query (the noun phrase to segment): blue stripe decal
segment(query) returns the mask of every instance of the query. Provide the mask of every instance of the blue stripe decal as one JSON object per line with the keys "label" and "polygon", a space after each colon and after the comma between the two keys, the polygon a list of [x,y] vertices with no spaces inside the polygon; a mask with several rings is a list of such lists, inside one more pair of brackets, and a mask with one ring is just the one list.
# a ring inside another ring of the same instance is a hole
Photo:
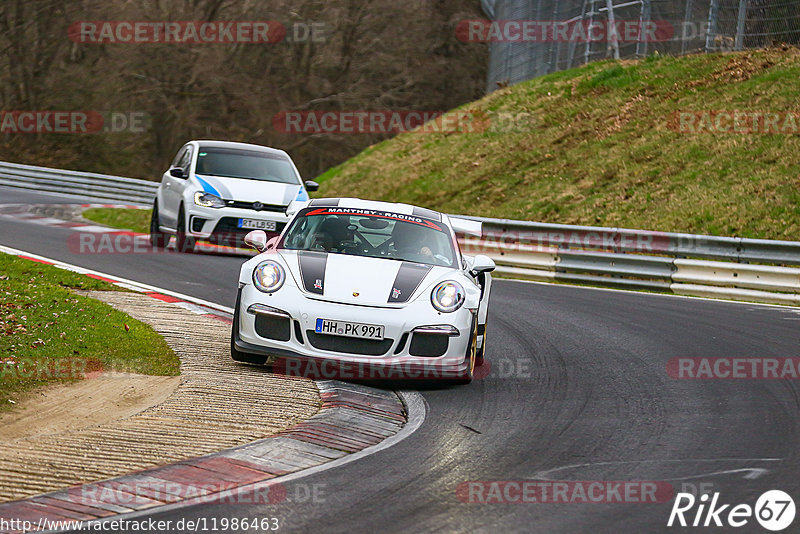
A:
{"label": "blue stripe decal", "polygon": [[200,182],[203,187],[205,192],[213,194],[221,198],[221,196],[219,192],[209,183],[198,175],[196,175],[197,180]]}
{"label": "blue stripe decal", "polygon": [[301,186],[295,199],[297,201],[305,201],[309,199],[309,197],[304,187]]}

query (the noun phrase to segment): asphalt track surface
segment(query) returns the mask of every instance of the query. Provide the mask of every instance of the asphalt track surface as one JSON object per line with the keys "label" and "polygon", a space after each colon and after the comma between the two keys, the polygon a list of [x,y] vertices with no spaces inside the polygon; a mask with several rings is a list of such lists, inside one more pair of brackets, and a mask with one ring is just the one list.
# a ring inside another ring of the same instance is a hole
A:
{"label": "asphalt track surface", "polygon": [[[577,481],[666,481],[677,491],[702,488],[720,494],[720,503],[755,505],[756,497],[768,489],[783,489],[800,504],[800,398],[797,380],[676,380],[666,373],[666,362],[677,357],[800,357],[800,312],[793,309],[564,286],[498,281],[493,288],[489,325],[487,359],[493,365],[487,377],[459,387],[398,384],[392,386],[419,389],[429,405],[428,417],[417,432],[394,446],[340,467],[308,476],[286,485],[292,501],[273,505],[236,503],[205,505],[152,513],[154,520],[214,519],[278,517],[283,532],[530,532],[583,533],[702,532],[710,529],[666,528],[672,502],[654,504],[520,503],[464,503],[455,492],[466,481],[572,480]],[[241,257],[200,254],[81,255],[69,252],[65,241],[71,231],[0,219],[1,244],[232,306]],[[0,202],[63,203],[61,198],[0,189]],[[752,519],[737,532],[767,532]],[[317,499],[305,499],[309,488],[316,488]],[[800,518],[785,532],[800,531]]]}

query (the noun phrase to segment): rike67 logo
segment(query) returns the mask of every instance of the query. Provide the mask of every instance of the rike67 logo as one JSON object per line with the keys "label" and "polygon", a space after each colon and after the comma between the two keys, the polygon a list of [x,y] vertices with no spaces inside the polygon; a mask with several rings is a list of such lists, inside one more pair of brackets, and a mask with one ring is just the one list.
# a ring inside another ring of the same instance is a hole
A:
{"label": "rike67 logo", "polygon": [[747,504],[723,504],[720,500],[720,493],[716,492],[711,496],[704,494],[697,498],[692,493],[677,493],[667,524],[668,527],[676,526],[687,527],[721,527],[725,526],[738,528],[752,523],[753,517],[761,527],[770,531],[782,531],[791,525],[795,518],[796,510],[794,501],[790,495],[780,490],[771,490],[762,494],[757,500],[754,507]]}

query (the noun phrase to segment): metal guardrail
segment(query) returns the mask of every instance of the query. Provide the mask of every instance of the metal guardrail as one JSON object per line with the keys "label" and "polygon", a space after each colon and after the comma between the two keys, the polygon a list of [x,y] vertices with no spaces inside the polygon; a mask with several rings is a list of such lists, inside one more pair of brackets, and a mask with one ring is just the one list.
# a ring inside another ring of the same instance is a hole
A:
{"label": "metal guardrail", "polygon": [[0,185],[36,191],[69,195],[75,195],[101,201],[118,201],[151,206],[159,183],[94,173],[55,169],[28,165],[0,162]]}
{"label": "metal guardrail", "polygon": [[800,268],[788,267],[800,264],[800,242],[697,235],[602,227],[577,226],[465,216],[457,216],[483,222],[482,238],[460,238],[462,249],[469,254],[484,254],[494,258],[499,275],[542,281],[555,281],[670,292],[686,295],[719,297],[763,302],[800,305]]}
{"label": "metal guardrail", "polygon": [[[679,294],[728,298],[775,303],[800,305],[800,268],[786,266],[800,265],[800,242],[710,236],[604,227],[577,226],[458,215],[483,223],[482,238],[460,238],[462,249],[469,254],[485,254],[496,260],[498,274],[518,278],[543,281],[555,281],[671,292]],[[0,162],[0,185],[40,191],[87,197],[94,200],[114,201],[151,206],[158,183],[93,173],[79,172]]]}
{"label": "metal guardrail", "polygon": [[493,240],[499,243],[509,240],[538,247],[550,246],[559,249],[600,249],[616,253],[636,253],[733,261],[800,265],[800,242],[700,235],[604,227],[578,226],[466,216],[459,217],[482,222],[484,239]]}

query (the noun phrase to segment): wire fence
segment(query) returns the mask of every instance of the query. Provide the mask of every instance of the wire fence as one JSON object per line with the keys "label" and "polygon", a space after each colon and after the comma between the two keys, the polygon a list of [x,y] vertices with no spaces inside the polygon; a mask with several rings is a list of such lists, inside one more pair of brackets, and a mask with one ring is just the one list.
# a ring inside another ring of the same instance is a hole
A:
{"label": "wire fence", "polygon": [[763,47],[778,43],[800,44],[800,0],[481,0],[484,11],[493,24],[485,26],[482,38],[490,43],[490,56],[487,91],[545,74],[578,66],[596,60],[611,58],[639,58],[655,52],[676,55],[703,52],[728,51]]}

